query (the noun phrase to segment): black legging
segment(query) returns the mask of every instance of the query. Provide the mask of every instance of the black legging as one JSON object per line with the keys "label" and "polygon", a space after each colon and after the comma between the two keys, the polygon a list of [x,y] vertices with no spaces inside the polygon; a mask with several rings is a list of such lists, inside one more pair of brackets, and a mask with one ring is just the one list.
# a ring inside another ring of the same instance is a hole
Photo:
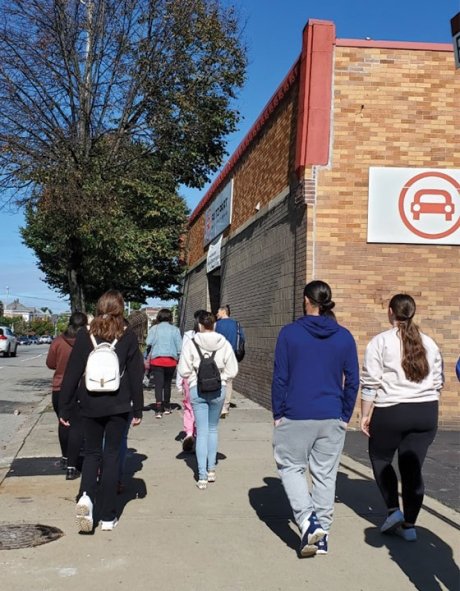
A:
{"label": "black legging", "polygon": [[[86,492],[93,502],[97,504],[98,517],[104,521],[112,521],[116,516],[117,487],[119,476],[119,464],[122,441],[126,431],[129,418],[129,413],[102,417],[83,417],[83,422],[85,441],[85,452],[79,496]],[[98,487],[99,476],[100,482]]]}
{"label": "black legging", "polygon": [[151,365],[154,377],[155,397],[157,405],[163,403],[166,408],[169,408],[171,395],[171,385],[176,367],[168,367]]}
{"label": "black legging", "polygon": [[[66,427],[59,422],[58,434],[62,457],[67,458],[67,467],[78,467],[79,457],[83,442],[83,427],[82,420],[78,406],[75,404],[69,416],[70,427]],[[59,421],[59,391],[52,391],[52,400],[53,408]]]}
{"label": "black legging", "polygon": [[376,407],[373,412],[370,425],[369,454],[373,469],[375,479],[388,509],[399,507],[398,494],[398,482],[396,473],[391,464],[396,450],[398,451],[398,464],[401,477],[403,507],[405,521],[411,524],[415,523],[423,502],[424,492],[424,484],[422,476],[422,468],[428,448],[433,441],[437,430],[438,412],[438,401],[418,403],[403,403],[388,407]]}

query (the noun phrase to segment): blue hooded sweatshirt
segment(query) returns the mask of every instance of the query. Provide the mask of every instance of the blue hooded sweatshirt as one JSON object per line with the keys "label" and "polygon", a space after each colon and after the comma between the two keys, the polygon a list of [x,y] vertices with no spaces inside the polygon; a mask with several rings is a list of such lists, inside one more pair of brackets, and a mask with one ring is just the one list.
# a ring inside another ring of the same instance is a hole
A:
{"label": "blue hooded sweatshirt", "polygon": [[350,332],[330,317],[307,315],[282,328],[278,337],[275,352],[274,370],[272,386],[272,407],[274,420],[284,417],[293,420],[305,420],[310,419],[318,420],[338,418],[348,423],[353,411],[359,386],[359,366],[355,341]]}

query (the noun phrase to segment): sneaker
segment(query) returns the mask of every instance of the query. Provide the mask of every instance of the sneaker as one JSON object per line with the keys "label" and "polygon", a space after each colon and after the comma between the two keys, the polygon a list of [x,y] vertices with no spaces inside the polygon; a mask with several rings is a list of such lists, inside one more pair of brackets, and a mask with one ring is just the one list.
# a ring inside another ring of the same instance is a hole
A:
{"label": "sneaker", "polygon": [[93,504],[91,500],[85,491],[78,501],[76,507],[76,522],[78,526],[80,532],[91,532],[93,528]]}
{"label": "sneaker", "polygon": [[316,548],[317,546],[317,550],[316,554],[321,555],[326,555],[328,552],[328,534],[326,534],[322,539],[315,543]]}
{"label": "sneaker", "polygon": [[155,418],[157,419],[161,419],[163,415],[161,411],[155,411]]}
{"label": "sneaker", "polygon": [[405,528],[401,527],[397,527],[394,532],[395,534],[399,536],[406,541],[410,542],[414,542],[417,541],[417,536],[415,527]]}
{"label": "sneaker", "polygon": [[100,523],[101,525],[101,531],[111,531],[116,527],[118,523],[118,520],[119,519],[115,518],[111,521],[102,521],[102,519]]}
{"label": "sneaker", "polygon": [[390,514],[383,523],[380,528],[380,533],[391,533],[395,531],[404,521],[404,517],[401,511],[398,509]]}
{"label": "sneaker", "polygon": [[302,536],[300,547],[300,555],[304,557],[311,556],[317,553],[318,548],[315,544],[326,535],[326,531],[321,526],[314,511],[312,512],[306,521],[308,525]]}
{"label": "sneaker", "polygon": [[170,407],[166,407],[163,414],[165,415],[169,415],[173,412],[172,411]]}
{"label": "sneaker", "polygon": [[73,480],[77,479],[80,475],[80,473],[76,468],[72,467],[67,467],[66,472],[66,480]]}
{"label": "sneaker", "polygon": [[216,472],[214,471],[208,471],[208,482],[210,483],[214,483],[216,480]]}
{"label": "sneaker", "polygon": [[195,444],[195,438],[191,435],[187,435],[182,442],[182,448],[184,452],[192,452]]}
{"label": "sneaker", "polygon": [[205,490],[207,487],[208,480],[200,480],[202,479],[198,480],[196,484],[197,488],[201,490]]}

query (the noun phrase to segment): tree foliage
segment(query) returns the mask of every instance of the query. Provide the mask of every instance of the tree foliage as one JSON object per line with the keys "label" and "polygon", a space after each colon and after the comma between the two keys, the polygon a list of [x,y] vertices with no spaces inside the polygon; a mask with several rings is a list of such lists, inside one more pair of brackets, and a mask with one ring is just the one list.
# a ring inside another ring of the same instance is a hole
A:
{"label": "tree foliage", "polygon": [[[171,246],[182,227],[185,209],[176,192],[180,183],[201,187],[220,165],[225,151],[225,136],[235,129],[239,116],[233,100],[244,79],[245,52],[239,37],[239,22],[232,8],[225,8],[216,0],[0,0],[0,187],[8,197],[25,206],[28,226],[24,232],[25,243],[34,249],[50,285],[71,297],[72,307],[82,309],[108,286],[120,286],[126,297],[166,296],[177,279],[177,245]],[[140,174],[147,169],[151,176]]]}

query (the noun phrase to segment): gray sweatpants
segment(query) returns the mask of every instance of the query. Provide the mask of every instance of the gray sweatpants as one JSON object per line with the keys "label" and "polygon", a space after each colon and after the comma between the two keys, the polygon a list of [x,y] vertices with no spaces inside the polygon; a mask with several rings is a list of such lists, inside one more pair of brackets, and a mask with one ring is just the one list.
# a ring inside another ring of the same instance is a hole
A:
{"label": "gray sweatpants", "polygon": [[[330,528],[332,523],[334,504],[337,472],[345,438],[346,430],[344,423],[338,419],[312,420],[291,420],[283,418],[278,426],[274,428],[273,442],[274,456],[282,483],[291,506],[296,523],[300,528],[311,512],[315,511],[321,525],[327,532]],[[310,493],[306,475],[308,467],[312,482],[312,489]]]}

